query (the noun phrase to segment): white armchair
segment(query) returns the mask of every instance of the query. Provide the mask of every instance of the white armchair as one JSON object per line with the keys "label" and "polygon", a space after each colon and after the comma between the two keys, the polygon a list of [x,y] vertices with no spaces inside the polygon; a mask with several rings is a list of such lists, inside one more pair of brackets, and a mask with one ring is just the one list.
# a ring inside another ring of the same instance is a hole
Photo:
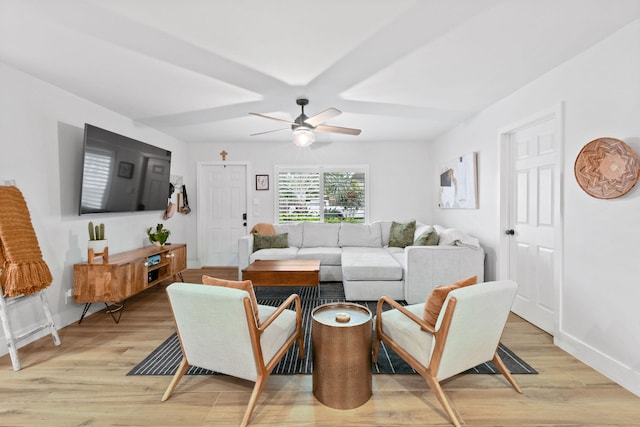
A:
{"label": "white armchair", "polygon": [[[172,283],[167,289],[184,358],[161,400],[167,400],[190,365],[199,367],[256,382],[250,400],[242,421],[242,427],[247,425],[269,374],[290,347],[298,340],[300,358],[304,357],[301,309],[299,296],[294,294],[278,307],[258,305],[260,325],[256,324],[248,292],[234,288],[187,283]],[[286,309],[295,303],[295,311]]]}
{"label": "white armchair", "polygon": [[[461,426],[440,384],[441,381],[491,360],[517,392],[523,393],[497,353],[497,348],[517,290],[516,281],[506,281],[488,282],[460,288],[449,292],[434,327],[423,320],[424,303],[404,306],[389,298],[383,296],[378,302],[375,327],[376,335],[373,352],[374,363],[378,358],[380,341],[384,342],[420,374],[434,393],[454,425]],[[392,310],[382,311],[383,303],[391,304]]]}

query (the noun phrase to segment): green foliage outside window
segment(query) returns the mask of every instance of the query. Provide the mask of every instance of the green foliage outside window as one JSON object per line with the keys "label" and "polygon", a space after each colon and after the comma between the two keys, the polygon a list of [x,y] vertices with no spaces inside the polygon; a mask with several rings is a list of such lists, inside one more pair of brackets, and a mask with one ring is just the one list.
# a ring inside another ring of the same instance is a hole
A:
{"label": "green foliage outside window", "polygon": [[[291,170],[278,172],[278,217],[279,223],[308,221],[313,222],[337,223],[341,222],[360,223],[365,222],[365,171],[350,172],[336,171],[303,171]],[[323,193],[323,200],[319,198]]]}

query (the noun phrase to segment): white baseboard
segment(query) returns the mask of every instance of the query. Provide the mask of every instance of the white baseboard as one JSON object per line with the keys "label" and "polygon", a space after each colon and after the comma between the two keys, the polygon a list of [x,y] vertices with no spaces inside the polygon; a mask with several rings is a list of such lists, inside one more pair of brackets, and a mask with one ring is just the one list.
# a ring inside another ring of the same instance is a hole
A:
{"label": "white baseboard", "polygon": [[625,365],[598,350],[568,334],[559,331],[554,338],[554,344],[605,376],[636,395],[640,397],[640,372],[636,371],[631,367]]}

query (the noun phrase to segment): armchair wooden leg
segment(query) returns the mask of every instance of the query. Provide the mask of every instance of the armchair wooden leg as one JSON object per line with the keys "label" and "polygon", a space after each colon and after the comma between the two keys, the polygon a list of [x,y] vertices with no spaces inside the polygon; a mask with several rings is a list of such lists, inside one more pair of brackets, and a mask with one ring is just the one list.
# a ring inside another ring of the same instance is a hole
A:
{"label": "armchair wooden leg", "polygon": [[299,358],[302,359],[304,359],[305,355],[304,350],[304,337],[302,333],[303,332],[301,332],[298,337],[297,341],[298,341],[299,354]]}
{"label": "armchair wooden leg", "polygon": [[428,376],[425,377],[425,379],[429,387],[434,393],[453,424],[457,427],[461,427],[461,425],[451,406],[448,399],[436,378]]}
{"label": "armchair wooden leg", "polygon": [[240,427],[246,427],[248,424],[253,411],[257,403],[257,401],[263,389],[267,379],[268,375],[259,375],[254,386],[247,409],[246,410]]}
{"label": "armchair wooden leg", "polygon": [[500,357],[496,351],[492,360],[494,364],[502,374],[513,387],[517,392],[522,394],[523,392],[509,371]]}
{"label": "armchair wooden leg", "polygon": [[188,369],[189,366],[185,357],[183,357],[179,366],[175,374],[174,375],[172,380],[165,392],[161,400],[162,401],[166,401],[170,396],[177,385]]}

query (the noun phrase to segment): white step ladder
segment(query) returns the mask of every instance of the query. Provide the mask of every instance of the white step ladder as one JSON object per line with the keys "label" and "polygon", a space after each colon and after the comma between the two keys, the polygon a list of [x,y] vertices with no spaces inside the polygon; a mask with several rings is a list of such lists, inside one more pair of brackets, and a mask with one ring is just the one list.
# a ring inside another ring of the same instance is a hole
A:
{"label": "white step ladder", "polygon": [[[27,296],[22,295],[15,297],[5,298],[2,290],[0,287],[0,318],[3,328],[14,371],[21,370],[21,365],[18,356],[18,343],[43,330],[49,328],[55,345],[59,346],[61,342],[50,311],[44,290],[35,293]],[[39,298],[46,318],[46,322],[18,336],[14,336],[13,330],[11,326],[9,308],[19,303],[28,301],[34,298]]]}

